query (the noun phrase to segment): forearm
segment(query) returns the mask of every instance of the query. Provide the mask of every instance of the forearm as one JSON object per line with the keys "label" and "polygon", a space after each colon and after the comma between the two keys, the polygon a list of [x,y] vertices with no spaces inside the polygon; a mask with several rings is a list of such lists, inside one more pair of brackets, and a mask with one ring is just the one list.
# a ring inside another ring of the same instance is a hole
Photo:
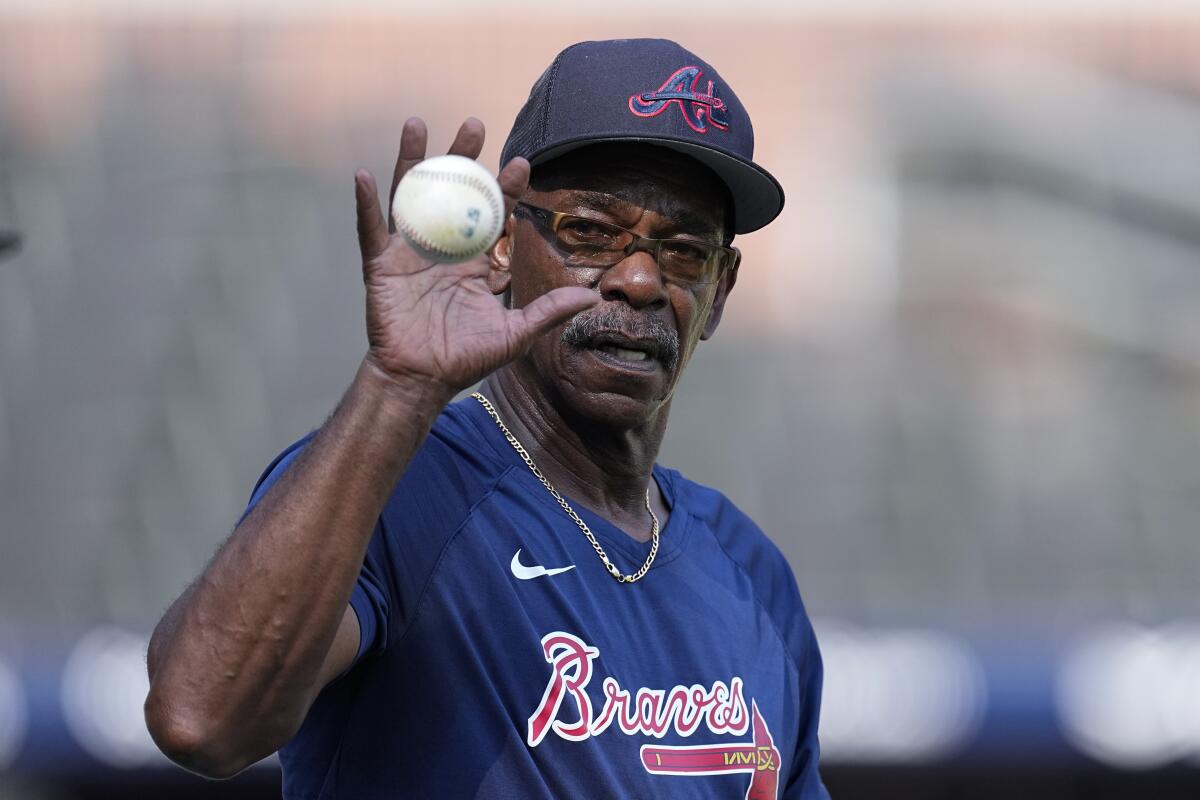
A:
{"label": "forearm", "polygon": [[151,688],[147,701],[147,721],[163,749],[187,765],[188,753],[204,750],[207,764],[230,765],[214,771],[233,771],[274,750],[294,733],[319,689],[321,667],[346,608],[381,508],[449,396],[442,388],[416,381],[403,385],[364,363],[337,409],[296,460],[231,535],[196,582],[177,600],[156,629],[148,654]]}

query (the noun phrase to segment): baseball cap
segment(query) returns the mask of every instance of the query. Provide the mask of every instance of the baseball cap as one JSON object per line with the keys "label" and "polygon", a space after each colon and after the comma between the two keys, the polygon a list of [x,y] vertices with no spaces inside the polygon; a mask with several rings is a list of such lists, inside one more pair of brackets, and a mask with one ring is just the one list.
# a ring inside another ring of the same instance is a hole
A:
{"label": "baseball cap", "polygon": [[777,179],[752,160],[754,139],[750,117],[735,93],[709,64],[673,41],[662,39],[622,39],[580,42],[563,49],[532,87],[528,100],[518,113],[502,151],[501,164],[519,155],[536,166],[577,148],[605,141],[643,142],[682,152],[705,164],[726,184],[733,200],[734,233],[748,233],[769,224],[782,210],[785,195]]}

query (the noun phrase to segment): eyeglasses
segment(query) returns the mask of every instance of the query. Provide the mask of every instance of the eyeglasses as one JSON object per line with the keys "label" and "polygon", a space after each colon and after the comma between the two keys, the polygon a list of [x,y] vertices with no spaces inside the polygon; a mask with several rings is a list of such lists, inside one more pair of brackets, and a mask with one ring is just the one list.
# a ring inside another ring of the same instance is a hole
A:
{"label": "eyeglasses", "polygon": [[740,251],[733,247],[726,247],[691,239],[659,239],[641,236],[627,229],[596,219],[549,210],[519,200],[517,208],[525,211],[553,235],[556,248],[566,256],[565,262],[568,267],[585,268],[609,268],[635,252],[644,251],[652,254],[665,279],[686,286],[710,285],[717,282],[725,269],[736,270],[740,260]]}

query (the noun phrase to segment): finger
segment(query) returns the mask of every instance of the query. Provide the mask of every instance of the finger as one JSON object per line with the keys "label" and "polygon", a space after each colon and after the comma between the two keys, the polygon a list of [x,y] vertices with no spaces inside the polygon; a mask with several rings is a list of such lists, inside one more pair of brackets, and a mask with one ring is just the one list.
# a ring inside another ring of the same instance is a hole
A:
{"label": "finger", "polygon": [[528,186],[531,168],[528,161],[520,156],[509,161],[498,175],[498,182],[504,196],[505,210],[505,217],[511,214],[517,201],[522,198]]}
{"label": "finger", "polygon": [[482,121],[474,117],[468,117],[461,125],[448,151],[449,154],[464,156],[476,160],[482,151],[485,137],[485,130]]}
{"label": "finger", "polygon": [[373,176],[367,170],[358,170],[355,175],[355,188],[357,211],[357,228],[361,254],[364,264],[379,255],[388,245],[390,237],[379,202],[377,185]]}
{"label": "finger", "polygon": [[[397,187],[404,174],[414,166],[425,158],[428,138],[427,128],[423,120],[418,117],[410,117],[405,123],[403,127],[399,152],[393,175],[387,202],[390,206]],[[389,221],[389,231],[394,232],[394,223]]]}
{"label": "finger", "polygon": [[580,286],[557,288],[539,297],[524,307],[510,312],[510,325],[518,345],[522,350],[529,346],[535,338],[576,314],[596,304],[601,298],[597,291]]}

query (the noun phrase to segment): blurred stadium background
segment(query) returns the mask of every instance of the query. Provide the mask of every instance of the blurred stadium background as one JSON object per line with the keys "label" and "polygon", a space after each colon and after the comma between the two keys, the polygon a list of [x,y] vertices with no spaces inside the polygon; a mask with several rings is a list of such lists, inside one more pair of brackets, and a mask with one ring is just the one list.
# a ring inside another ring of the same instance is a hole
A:
{"label": "blurred stadium background", "polygon": [[340,4],[125,2],[104,7],[52,0],[0,0],[0,800],[130,797],[278,797],[278,768],[269,760],[227,784],[210,784],[169,766],[142,726],[145,642],[156,619],[227,534],[259,472],[282,447],[321,422],[352,375],[364,345],[350,178],[359,165],[387,175],[405,116],[424,115],[439,148],[468,113],[490,124],[489,167],[530,84],[562,45],[585,38],[667,34],[716,63],[755,115],[759,159],[781,178],[790,199],[778,223],[741,241],[745,266],[720,336],[700,349],[679,396],[663,461],[728,491],[789,555],[823,643],[828,673],[822,734],[826,779],[836,798],[1170,798],[1200,795],[1200,16],[1183,4],[917,4],[743,2],[528,4],[367,2]]}

